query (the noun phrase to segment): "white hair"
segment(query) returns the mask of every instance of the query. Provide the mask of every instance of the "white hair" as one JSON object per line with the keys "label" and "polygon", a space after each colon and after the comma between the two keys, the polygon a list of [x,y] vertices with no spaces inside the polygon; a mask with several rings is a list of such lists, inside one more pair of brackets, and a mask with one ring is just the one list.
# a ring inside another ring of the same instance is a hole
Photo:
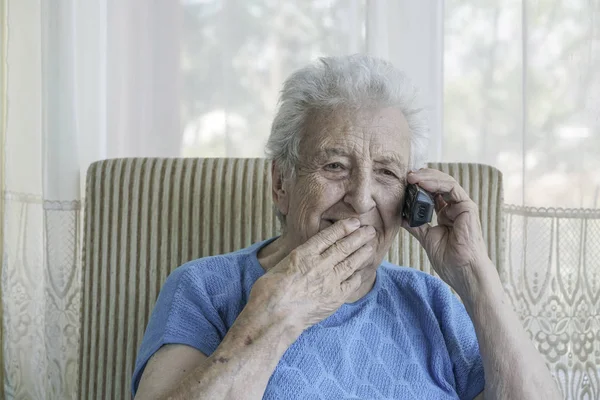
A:
{"label": "white hair", "polygon": [[299,156],[300,141],[309,116],[314,111],[334,111],[338,109],[348,109],[396,107],[400,109],[407,121],[411,134],[411,143],[409,169],[413,170],[422,167],[426,161],[429,130],[424,110],[417,105],[417,90],[405,74],[387,61],[365,55],[357,54],[348,56],[320,58],[317,62],[296,71],[285,81],[280,95],[277,112],[273,121],[270,135],[266,147],[267,157],[274,161],[284,174],[294,174]]}

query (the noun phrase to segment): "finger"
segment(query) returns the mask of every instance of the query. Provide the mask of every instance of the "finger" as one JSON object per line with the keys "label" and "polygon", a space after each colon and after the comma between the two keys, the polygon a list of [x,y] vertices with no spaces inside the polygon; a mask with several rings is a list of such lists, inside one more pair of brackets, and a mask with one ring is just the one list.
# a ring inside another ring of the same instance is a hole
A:
{"label": "finger", "polygon": [[[443,208],[437,213],[437,225],[446,226],[448,227],[453,225],[453,220],[449,218],[447,212],[450,208],[452,206],[447,206]],[[455,203],[458,204],[463,204],[461,203]]]}
{"label": "finger", "polygon": [[364,226],[345,237],[335,242],[326,250],[322,253],[322,257],[332,264],[335,265],[347,258],[359,249],[369,241],[375,237],[376,230],[371,226]]}
{"label": "finger", "polygon": [[335,265],[334,271],[342,282],[348,279],[352,275],[361,267],[365,265],[370,262],[373,256],[374,252],[374,248],[372,244],[365,244],[358,249],[353,253]]}
{"label": "finger", "polygon": [[309,249],[313,252],[320,254],[324,252],[339,240],[345,237],[360,228],[360,221],[354,217],[349,219],[339,220],[332,225],[324,229],[313,236],[300,246],[301,249]]}
{"label": "finger", "polygon": [[449,203],[446,202],[441,194],[438,194],[434,197],[436,214],[437,218],[437,224],[444,226],[451,226],[452,222],[447,215],[447,211],[449,208]]}
{"label": "finger", "polygon": [[357,291],[362,283],[362,274],[358,273],[355,273],[345,280],[340,284],[340,288],[344,296],[346,296]]}
{"label": "finger", "polygon": [[443,208],[447,206],[448,203],[445,201],[442,194],[438,194],[434,196],[435,205],[435,209],[438,214]]}
{"label": "finger", "polygon": [[409,173],[407,178],[409,183],[415,183],[425,190],[431,193],[439,193],[443,195],[446,202],[460,202],[470,200],[469,196],[453,177],[440,171],[431,169],[424,169]]}
{"label": "finger", "polygon": [[[481,232],[481,225],[479,217],[478,208],[476,204],[472,202],[462,202],[464,203],[452,204],[443,211],[454,227],[454,231],[458,231],[460,227],[465,230],[464,234],[477,232]],[[459,221],[461,226],[456,226]]]}
{"label": "finger", "polygon": [[418,227],[411,227],[406,219],[402,219],[402,227],[406,230],[422,244],[423,244],[428,232],[433,226],[429,223],[424,224]]}
{"label": "finger", "polygon": [[450,221],[454,222],[460,215],[464,213],[468,213],[473,214],[478,219],[478,208],[476,204],[471,201],[467,201],[469,202],[464,202],[452,204],[444,209],[444,214]]}

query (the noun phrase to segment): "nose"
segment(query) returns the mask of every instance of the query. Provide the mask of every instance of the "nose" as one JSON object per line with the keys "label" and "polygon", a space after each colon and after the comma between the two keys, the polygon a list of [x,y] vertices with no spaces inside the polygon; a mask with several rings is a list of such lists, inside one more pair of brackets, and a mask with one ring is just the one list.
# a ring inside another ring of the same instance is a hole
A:
{"label": "nose", "polygon": [[369,171],[362,169],[352,175],[346,194],[344,198],[344,202],[353,208],[354,212],[358,214],[364,214],[373,209],[376,205],[373,196],[373,191],[372,178]]}

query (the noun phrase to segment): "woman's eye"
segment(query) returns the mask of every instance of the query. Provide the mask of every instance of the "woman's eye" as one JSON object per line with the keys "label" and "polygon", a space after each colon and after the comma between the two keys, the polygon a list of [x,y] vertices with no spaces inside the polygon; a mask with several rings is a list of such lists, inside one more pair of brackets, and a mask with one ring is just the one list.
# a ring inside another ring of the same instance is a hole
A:
{"label": "woman's eye", "polygon": [[383,174],[388,176],[395,177],[396,175],[391,171],[387,169],[383,169],[382,172]]}
{"label": "woman's eye", "polygon": [[336,163],[331,163],[326,166],[328,169],[333,170],[338,170],[342,168],[343,167],[342,164],[335,162]]}

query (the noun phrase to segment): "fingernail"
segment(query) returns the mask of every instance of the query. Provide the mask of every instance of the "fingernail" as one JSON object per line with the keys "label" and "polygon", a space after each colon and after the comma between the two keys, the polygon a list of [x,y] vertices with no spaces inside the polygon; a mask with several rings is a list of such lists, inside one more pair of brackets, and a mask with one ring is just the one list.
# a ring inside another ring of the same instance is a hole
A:
{"label": "fingernail", "polygon": [[350,218],[349,222],[350,222],[351,227],[355,228],[359,228],[360,227],[360,223],[359,219],[355,218]]}

